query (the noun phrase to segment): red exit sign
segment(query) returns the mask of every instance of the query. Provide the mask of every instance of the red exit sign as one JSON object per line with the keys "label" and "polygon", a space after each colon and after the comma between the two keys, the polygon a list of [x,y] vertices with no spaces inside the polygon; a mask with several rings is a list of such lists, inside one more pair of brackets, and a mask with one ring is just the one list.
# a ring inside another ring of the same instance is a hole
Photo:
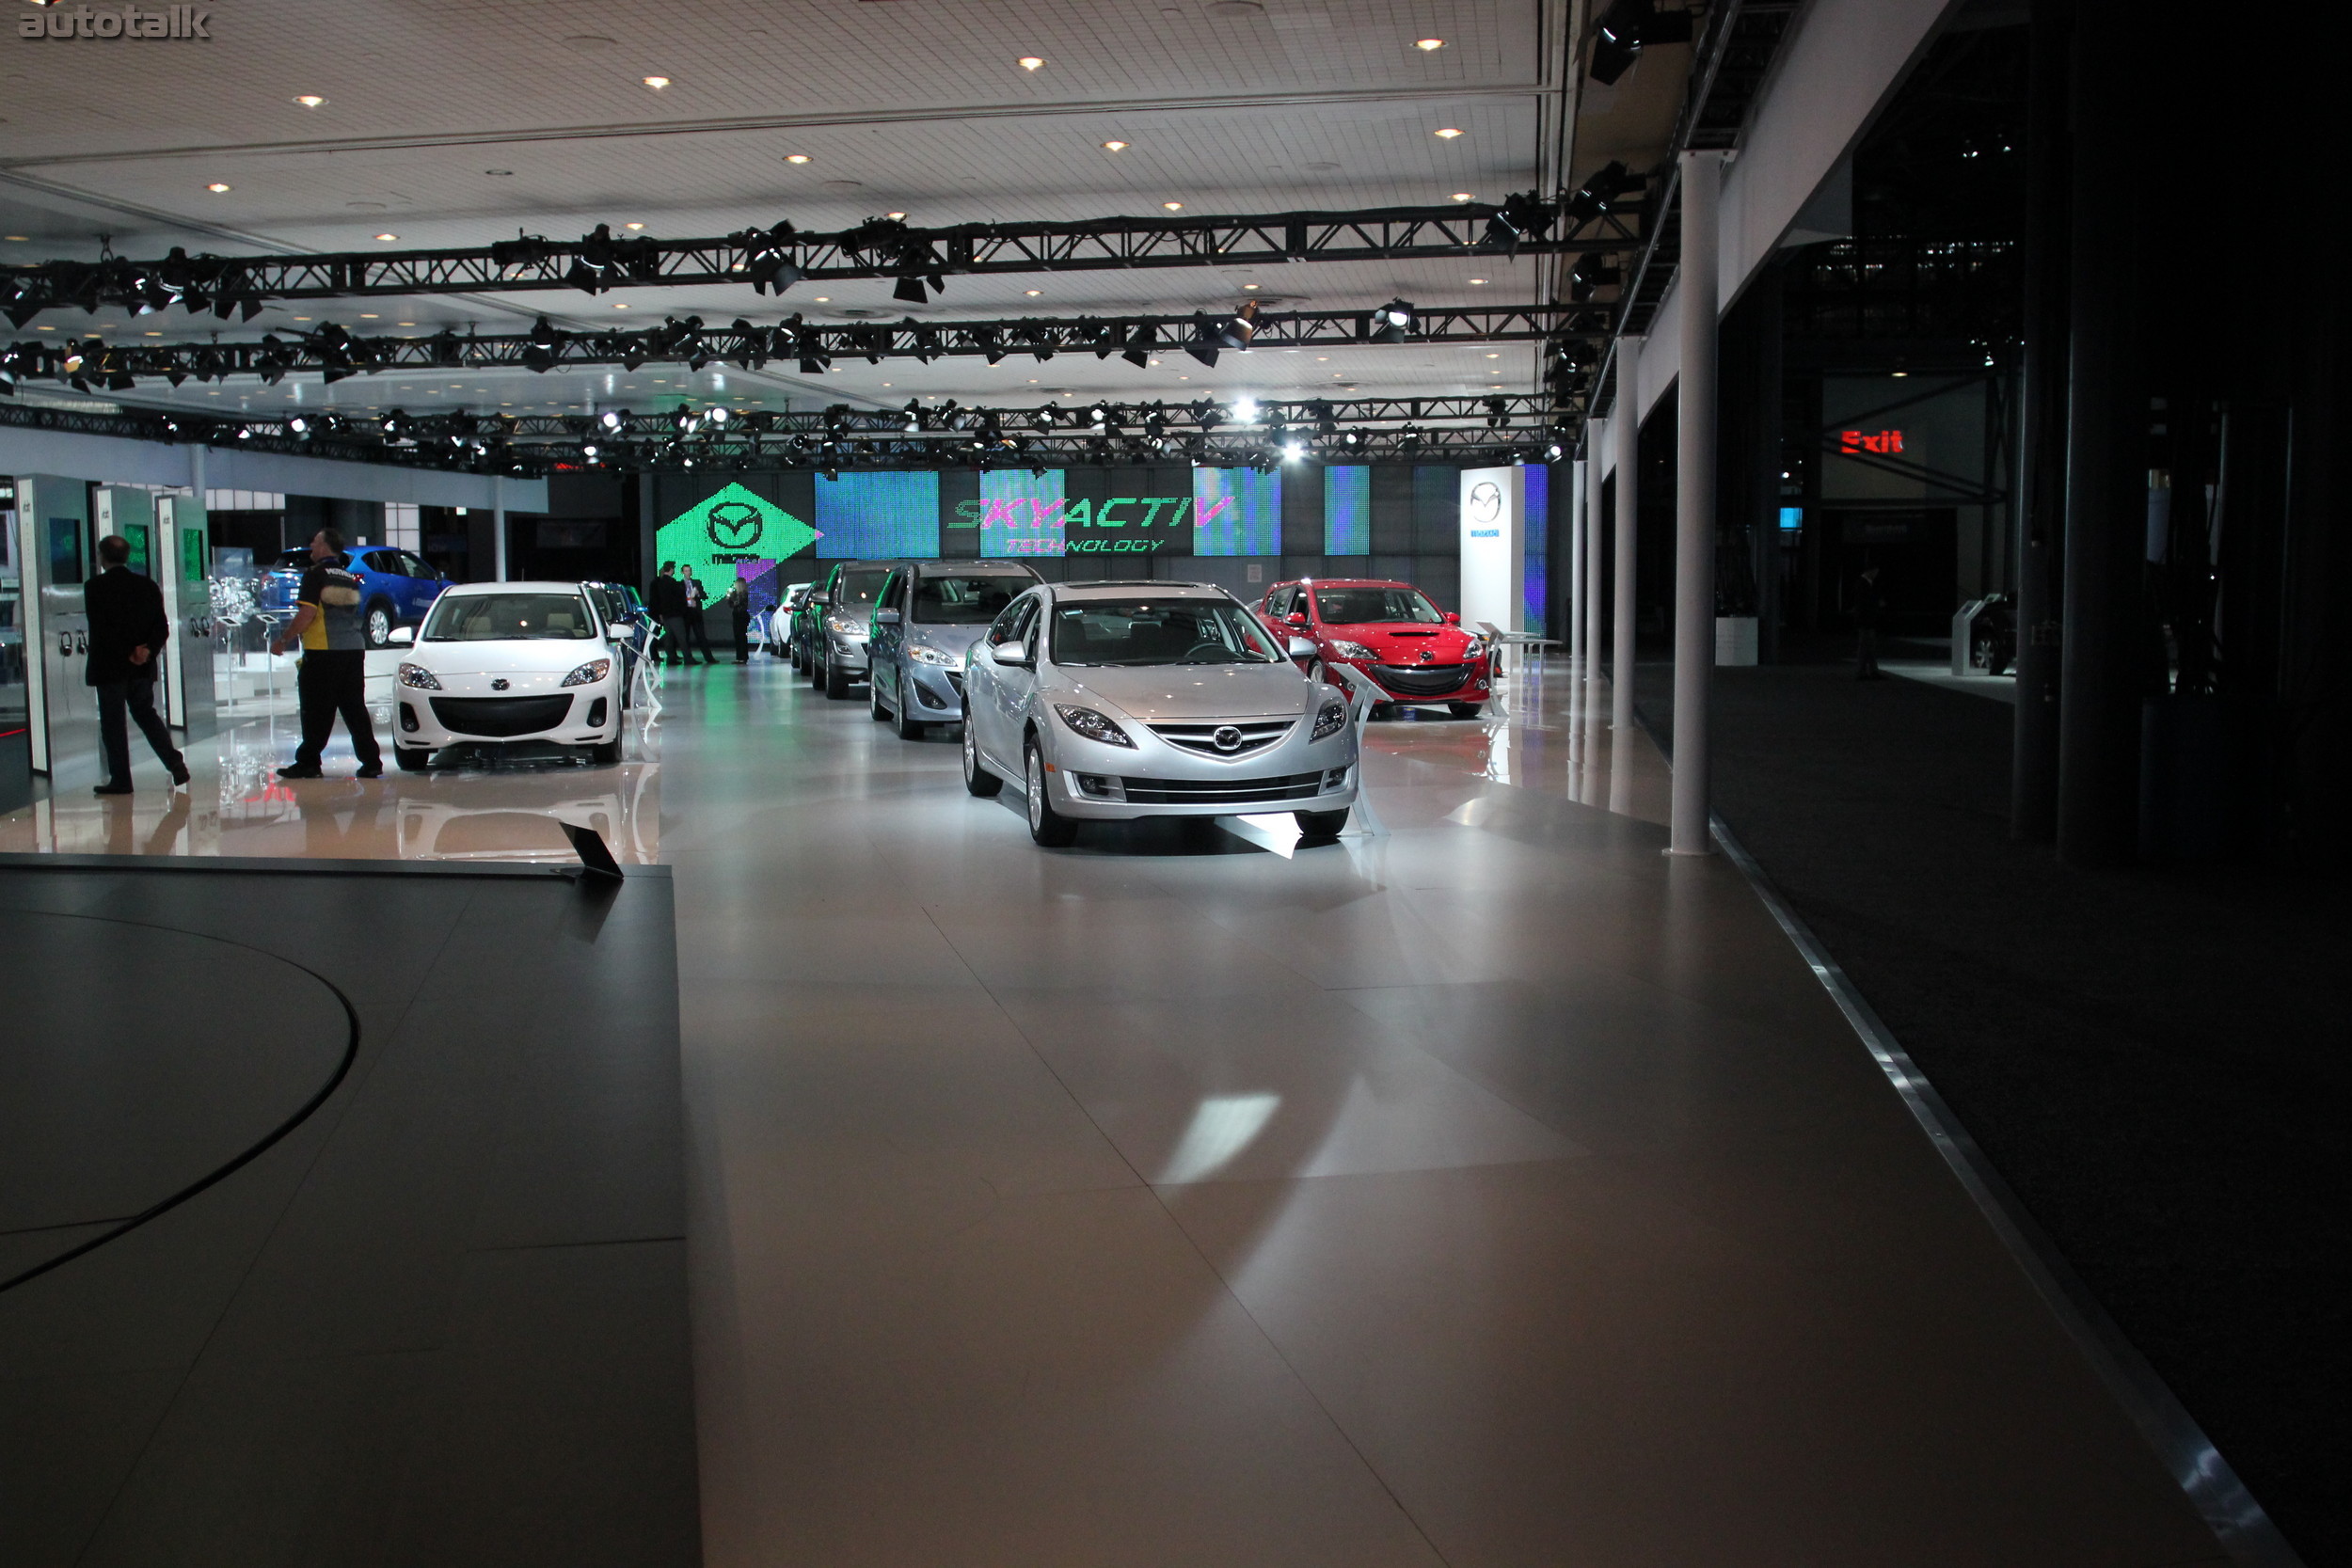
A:
{"label": "red exit sign", "polygon": [[1846,430],[1839,433],[1839,452],[1849,454],[1869,453],[1880,454],[1899,453],[1904,451],[1903,432],[1899,429],[1884,429],[1867,433],[1858,430]]}

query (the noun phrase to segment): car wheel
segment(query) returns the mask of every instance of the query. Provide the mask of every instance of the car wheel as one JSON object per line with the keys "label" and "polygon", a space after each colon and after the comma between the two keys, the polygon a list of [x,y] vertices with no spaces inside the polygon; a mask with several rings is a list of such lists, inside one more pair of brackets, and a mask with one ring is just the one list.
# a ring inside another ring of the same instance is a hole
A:
{"label": "car wheel", "polygon": [[1481,716],[1484,705],[1480,703],[1463,703],[1458,702],[1447,704],[1451,715],[1457,720],[1474,720]]}
{"label": "car wheel", "polygon": [[910,741],[920,741],[928,732],[929,724],[911,716],[907,695],[907,680],[902,672],[899,682],[898,704],[893,722],[894,731],[900,739]]}
{"label": "car wheel", "polygon": [[967,707],[961,725],[962,734],[961,745],[963,778],[967,792],[975,797],[991,798],[999,794],[1005,781],[986,767],[979,755],[969,712]]}
{"label": "car wheel", "polygon": [[1302,834],[1309,839],[1335,839],[1344,829],[1351,814],[1351,808],[1343,808],[1335,811],[1299,811],[1293,814]]}
{"label": "car wheel", "polygon": [[881,691],[881,684],[878,678],[873,678],[873,673],[869,669],[869,718],[878,722],[885,721],[889,717]]}
{"label": "car wheel", "polygon": [[617,735],[612,740],[595,744],[591,749],[591,764],[597,767],[617,766],[622,760],[623,739]]}
{"label": "car wheel", "polygon": [[380,649],[389,645],[395,620],[389,606],[380,601],[369,607],[364,619],[364,631],[367,647]]}
{"label": "car wheel", "polygon": [[797,640],[787,643],[788,661],[790,668],[797,672],[804,669],[804,660]]}
{"label": "car wheel", "polygon": [[1076,823],[1055,811],[1048,797],[1046,773],[1038,743],[1033,736],[1026,744],[1025,772],[1027,792],[1026,814],[1032,838],[1039,846],[1052,847],[1066,847],[1075,840]]}
{"label": "car wheel", "polygon": [[395,744],[392,749],[397,768],[404,772],[420,772],[427,769],[432,754],[430,749],[406,747]]}
{"label": "car wheel", "polygon": [[822,689],[827,699],[835,701],[846,700],[850,694],[850,683],[847,673],[828,660],[823,669],[820,678]]}

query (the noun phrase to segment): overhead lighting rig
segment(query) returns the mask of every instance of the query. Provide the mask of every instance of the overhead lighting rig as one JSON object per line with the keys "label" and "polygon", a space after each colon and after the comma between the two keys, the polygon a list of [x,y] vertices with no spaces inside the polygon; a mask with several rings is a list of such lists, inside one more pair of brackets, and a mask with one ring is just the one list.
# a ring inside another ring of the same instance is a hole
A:
{"label": "overhead lighting rig", "polygon": [[570,290],[595,294],[621,287],[751,284],[756,291],[780,293],[801,280],[893,279],[896,296],[911,305],[939,293],[950,277],[1181,267],[1232,267],[1314,261],[1438,260],[1490,253],[1626,251],[1641,245],[1643,211],[1621,201],[1580,217],[1560,200],[1527,193],[1496,204],[1476,202],[1424,208],[1313,211],[1249,216],[1112,217],[1071,223],[974,224],[929,230],[881,217],[838,233],[799,234],[787,221],[717,237],[684,240],[613,236],[606,225],[570,242],[526,235],[483,246],[254,257],[190,256],[178,246],[158,261],[138,261],[106,254],[95,262],[58,261],[0,269],[0,312],[21,327],[44,309],[119,307],[140,314],[172,308],[251,320],[270,301]]}

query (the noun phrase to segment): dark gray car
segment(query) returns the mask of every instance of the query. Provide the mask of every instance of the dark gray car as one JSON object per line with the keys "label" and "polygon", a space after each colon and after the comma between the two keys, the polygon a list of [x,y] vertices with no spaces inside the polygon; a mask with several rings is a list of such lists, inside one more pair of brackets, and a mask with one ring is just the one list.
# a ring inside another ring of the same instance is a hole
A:
{"label": "dark gray car", "polygon": [[918,739],[930,723],[960,721],[967,650],[1014,598],[1041,580],[1033,570],[1016,562],[965,560],[911,563],[895,570],[876,605],[868,654],[873,718],[891,721],[901,738]]}

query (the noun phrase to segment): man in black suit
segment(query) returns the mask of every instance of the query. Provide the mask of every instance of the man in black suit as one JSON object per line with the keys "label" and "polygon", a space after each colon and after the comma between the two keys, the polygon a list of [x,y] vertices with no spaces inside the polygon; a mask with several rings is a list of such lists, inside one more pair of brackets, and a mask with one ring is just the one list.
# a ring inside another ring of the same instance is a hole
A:
{"label": "man in black suit", "polygon": [[664,562],[649,587],[647,596],[648,608],[660,631],[660,641],[655,649],[662,665],[675,665],[686,662],[686,599],[683,588],[675,576],[676,562]]}
{"label": "man in black suit", "polygon": [[109,779],[94,790],[98,795],[127,795],[133,791],[126,718],[135,721],[169,771],[175,787],[189,783],[189,772],[154,705],[156,679],[170,630],[160,588],[151,579],[129,570],[130,543],[119,535],[106,535],[98,545],[102,571],[84,587],[89,637],[86,678],[98,694],[103,749]]}

